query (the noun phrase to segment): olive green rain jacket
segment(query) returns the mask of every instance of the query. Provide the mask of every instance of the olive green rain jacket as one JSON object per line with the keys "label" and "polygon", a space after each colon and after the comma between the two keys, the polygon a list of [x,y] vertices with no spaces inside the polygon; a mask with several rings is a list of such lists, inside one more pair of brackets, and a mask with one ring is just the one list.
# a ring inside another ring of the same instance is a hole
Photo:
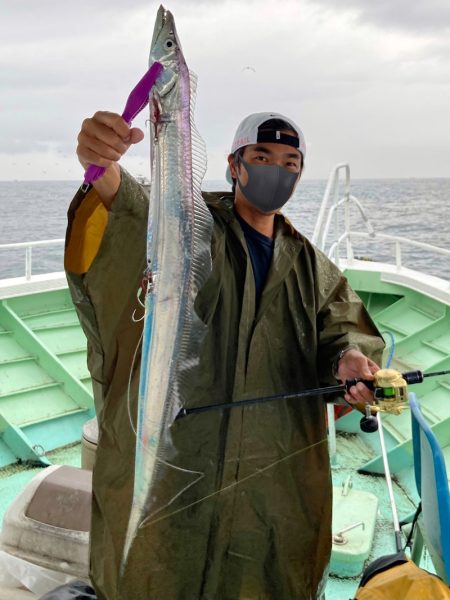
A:
{"label": "olive green rain jacket", "polygon": [[[88,361],[93,380],[100,433],[93,483],[93,510],[91,536],[91,578],[100,600],[311,600],[320,594],[325,582],[331,547],[331,484],[323,398],[314,397],[192,415],[176,421],[171,430],[173,445],[172,462],[201,474],[200,480],[177,497],[138,531],[124,569],[120,568],[133,488],[135,435],[128,416],[135,420],[140,358],[139,344],[143,310],[136,299],[145,266],[147,198],[138,184],[123,171],[121,187],[108,215],[94,193],[76,195],[70,207],[66,254],[66,267],[72,296],[88,341]],[[213,272],[196,299],[196,311],[208,327],[201,351],[199,368],[191,382],[191,405],[199,406],[236,399],[292,392],[335,381],[330,372],[334,357],[351,343],[378,362],[383,343],[360,301],[337,268],[277,214],[274,256],[256,315],[253,272],[242,230],[232,211],[232,194],[203,194],[214,219],[212,242]],[[169,475],[164,484],[174,498],[186,485],[186,478]]]}

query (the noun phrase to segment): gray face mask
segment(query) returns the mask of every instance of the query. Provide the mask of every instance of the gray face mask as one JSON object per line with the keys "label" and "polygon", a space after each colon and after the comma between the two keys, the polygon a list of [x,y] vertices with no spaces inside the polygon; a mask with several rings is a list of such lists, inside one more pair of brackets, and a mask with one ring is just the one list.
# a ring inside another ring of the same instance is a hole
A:
{"label": "gray face mask", "polygon": [[256,208],[264,213],[268,213],[278,210],[286,203],[293,193],[294,187],[299,175],[298,173],[293,173],[277,165],[253,165],[246,162],[242,157],[238,157],[238,162],[243,164],[248,174],[248,183],[244,186],[241,182],[237,174],[237,180],[240,188],[248,201]]}

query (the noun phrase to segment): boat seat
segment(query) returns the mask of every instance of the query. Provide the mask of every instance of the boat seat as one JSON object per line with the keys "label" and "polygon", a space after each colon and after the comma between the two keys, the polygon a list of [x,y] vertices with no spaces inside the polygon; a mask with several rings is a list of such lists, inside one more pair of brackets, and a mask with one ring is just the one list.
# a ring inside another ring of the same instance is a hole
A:
{"label": "boat seat", "polygon": [[89,554],[89,537],[92,491],[92,472],[74,467],[55,465],[42,470],[34,477],[10,506],[5,514],[0,539],[0,549],[13,556],[33,564],[82,579],[88,578]]}
{"label": "boat seat", "polygon": [[[422,503],[422,512],[418,521],[420,532],[432,559],[436,573],[450,586],[450,498],[449,485],[443,453],[435,435],[424,418],[414,393],[409,393],[412,423],[412,435],[416,486]],[[417,555],[417,551],[413,548],[413,555]]]}
{"label": "boat seat", "polygon": [[92,478],[89,471],[83,470],[68,466],[62,466],[48,475],[42,482],[31,499],[25,514],[30,519],[60,528],[85,532],[90,531],[91,502]]}

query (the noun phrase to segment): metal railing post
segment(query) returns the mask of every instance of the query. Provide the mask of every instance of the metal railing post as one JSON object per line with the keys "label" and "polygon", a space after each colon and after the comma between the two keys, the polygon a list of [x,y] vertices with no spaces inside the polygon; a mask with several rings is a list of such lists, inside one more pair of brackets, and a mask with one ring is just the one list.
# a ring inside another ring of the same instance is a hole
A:
{"label": "metal railing post", "polygon": [[25,249],[25,278],[28,282],[32,277],[32,254],[33,248],[38,247],[44,248],[54,246],[63,246],[65,240],[62,238],[59,239],[43,240],[32,242],[22,242],[16,243],[0,244],[0,251],[7,250]]}
{"label": "metal railing post", "polygon": [[27,246],[25,250],[25,276],[27,280],[31,280],[32,268],[32,248],[31,246]]}
{"label": "metal railing post", "polygon": [[[354,253],[355,240],[361,239],[378,242],[394,242],[395,264],[397,271],[401,271],[403,267],[402,260],[402,251],[405,246],[417,247],[432,253],[450,257],[450,250],[437,247],[430,244],[409,239],[399,236],[394,236],[376,232],[360,201],[350,193],[350,169],[348,164],[343,163],[335,166],[329,177],[316,222],[312,239],[313,243],[333,260],[338,267],[342,257],[341,250],[341,244],[345,241],[347,261],[350,265],[355,260]],[[351,223],[350,203],[356,207],[359,212],[367,232],[353,231]],[[343,197],[339,200],[339,177],[341,169],[345,170],[344,193]],[[335,222],[335,231],[331,233],[331,224]],[[344,233],[340,232],[341,221],[343,221]],[[343,217],[339,215],[341,207],[344,212]],[[329,243],[328,251],[326,248]]]}
{"label": "metal railing post", "polygon": [[395,244],[395,248],[396,266],[397,270],[400,270],[402,265],[402,256],[400,243],[397,240]]}

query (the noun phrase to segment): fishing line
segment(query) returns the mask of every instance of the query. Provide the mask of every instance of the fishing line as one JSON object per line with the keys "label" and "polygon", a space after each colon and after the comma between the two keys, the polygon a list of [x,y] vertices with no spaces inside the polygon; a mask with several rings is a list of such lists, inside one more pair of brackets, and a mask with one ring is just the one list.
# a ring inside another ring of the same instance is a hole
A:
{"label": "fishing line", "polygon": [[388,357],[386,364],[386,368],[390,368],[391,363],[393,358],[395,347],[395,340],[394,336],[391,331],[384,331],[383,330],[382,335],[386,334],[390,337],[391,343],[390,349]]}
{"label": "fishing line", "polygon": [[[295,451],[290,454],[279,459],[263,468],[257,470],[253,473],[216,491],[190,503],[190,504],[178,509],[156,519],[149,520],[157,513],[153,513],[146,518],[140,525],[139,528],[146,527],[157,523],[169,518],[203,502],[212,498],[217,495],[230,490],[238,485],[247,481],[266,472],[272,468],[286,461],[295,456],[307,451],[324,443],[328,443],[327,436],[325,438],[304,448]],[[174,500],[172,500],[165,506],[167,506]],[[160,512],[163,509],[160,509],[156,512]]]}
{"label": "fishing line", "polygon": [[[387,485],[389,501],[390,501],[396,542],[396,549],[398,553],[402,550],[402,546],[400,528],[394,493],[390,468],[387,454],[382,421],[381,412],[378,412],[376,416],[379,437],[381,449],[381,453],[384,469],[385,480]],[[394,353],[395,341],[393,334],[389,331],[385,331],[381,334],[387,334],[391,339],[391,345],[386,365],[386,368],[390,368]]]}
{"label": "fishing line", "polygon": [[143,335],[143,331],[142,331],[137,345],[134,352],[129,374],[127,389],[127,408],[130,426],[137,440],[138,440],[137,432],[135,427],[131,413],[131,382],[135,363],[137,354],[140,346],[142,342]]}
{"label": "fishing line", "polygon": [[[142,342],[143,334],[142,330],[138,343],[134,352],[129,374],[127,389],[127,408],[130,425],[133,432],[137,439],[137,432],[134,424],[132,419],[131,410],[131,381],[135,363],[138,350]],[[137,323],[142,322],[145,318],[145,303],[143,303],[141,299],[141,295],[143,291],[142,286],[139,286],[136,293],[136,297],[139,304],[144,310],[143,316],[139,318],[135,318],[136,310],[134,308],[131,318],[132,322]]]}
{"label": "fishing line", "polygon": [[[142,288],[139,288],[137,295],[137,300],[141,307],[145,309],[145,302],[142,302],[140,297],[142,292]],[[145,316],[145,312],[144,314],[139,320],[139,321],[143,319]]]}
{"label": "fishing line", "polygon": [[[140,446],[147,453],[151,454],[146,446],[142,442],[137,433],[137,429],[133,421],[131,410],[131,382],[137,355],[139,348],[141,345],[143,337],[143,331],[142,331],[137,345],[134,352],[129,375],[127,389],[127,409],[130,426],[136,439],[136,447]],[[151,514],[156,514],[174,502],[181,494],[204,478],[205,474],[202,472],[184,468],[167,462],[161,458],[154,455],[155,463],[159,463],[184,473],[198,475],[196,479],[183,488],[163,507],[154,513]]]}
{"label": "fishing line", "polygon": [[[190,474],[199,475],[196,479],[188,484],[184,487],[177,493],[163,506],[152,513],[143,521],[142,526],[146,521],[147,519],[159,513],[167,507],[171,505],[175,500],[191,487],[200,481],[205,477],[205,473],[202,472],[184,468],[170,463],[162,459],[155,456],[155,463],[158,462],[166,466],[174,469],[183,473]],[[172,514],[176,514],[177,510]]]}
{"label": "fishing line", "polygon": [[145,314],[138,318],[135,318],[135,314],[137,309],[134,309],[132,314],[131,318],[134,323],[138,323],[143,320],[144,320],[145,316]]}
{"label": "fishing line", "polygon": [[142,321],[145,317],[145,302],[142,302],[141,297],[141,295],[143,291],[142,286],[140,286],[137,291],[136,294],[136,298],[138,302],[138,303],[144,310],[144,312],[142,316],[138,318],[135,318],[136,310],[138,309],[134,309],[131,318],[134,323],[137,323]]}

